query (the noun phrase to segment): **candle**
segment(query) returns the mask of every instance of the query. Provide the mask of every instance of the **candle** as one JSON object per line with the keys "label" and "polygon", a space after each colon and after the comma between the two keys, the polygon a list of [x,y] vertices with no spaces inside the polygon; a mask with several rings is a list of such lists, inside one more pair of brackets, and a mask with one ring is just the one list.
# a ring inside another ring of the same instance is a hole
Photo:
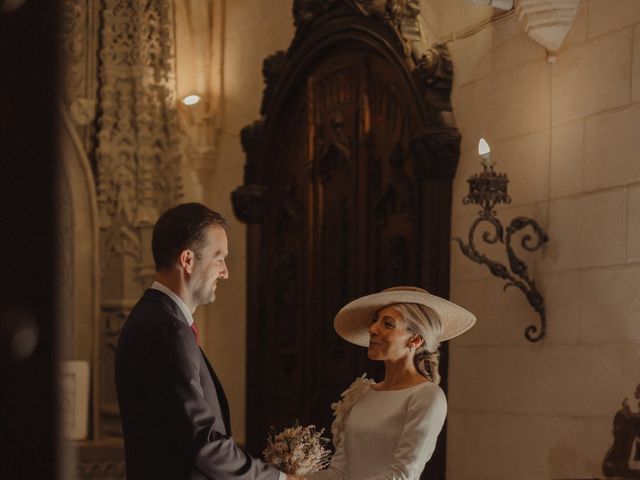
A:
{"label": "candle", "polygon": [[490,152],[491,150],[487,141],[483,138],[480,138],[478,146],[478,154],[484,159],[482,163],[487,168],[492,168],[492,162],[490,156]]}

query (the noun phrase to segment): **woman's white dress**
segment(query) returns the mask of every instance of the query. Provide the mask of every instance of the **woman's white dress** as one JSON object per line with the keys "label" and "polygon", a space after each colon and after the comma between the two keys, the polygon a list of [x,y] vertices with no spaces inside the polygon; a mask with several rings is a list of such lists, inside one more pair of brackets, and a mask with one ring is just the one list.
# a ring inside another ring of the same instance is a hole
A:
{"label": "woman's white dress", "polygon": [[336,414],[336,420],[332,429],[336,451],[327,469],[307,476],[307,480],[365,480],[418,479],[426,463],[430,459],[447,413],[446,398],[441,388],[429,381],[406,389],[390,391],[379,391],[371,388],[371,382],[365,379],[358,379],[343,395],[343,400],[333,406]]}

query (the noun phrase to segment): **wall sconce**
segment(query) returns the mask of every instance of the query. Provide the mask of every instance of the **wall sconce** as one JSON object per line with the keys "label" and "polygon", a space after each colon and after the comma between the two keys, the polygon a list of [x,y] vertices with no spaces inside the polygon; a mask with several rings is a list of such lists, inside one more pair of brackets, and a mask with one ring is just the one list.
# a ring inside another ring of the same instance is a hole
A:
{"label": "wall sconce", "polygon": [[186,114],[188,121],[190,125],[195,125],[201,122],[205,111],[201,95],[191,94],[184,97],[180,100],[180,109]]}
{"label": "wall sconce", "polygon": [[182,131],[187,135],[195,152],[199,155],[212,152],[216,145],[216,126],[214,116],[210,109],[210,100],[204,95],[200,95],[193,93],[183,97],[178,104],[178,110],[180,114]]}
{"label": "wall sconce", "polygon": [[[482,206],[479,216],[471,225],[467,245],[459,238],[455,238],[463,254],[475,262],[486,265],[493,275],[508,280],[503,288],[518,287],[525,295],[529,303],[540,316],[540,329],[532,324],[525,329],[525,337],[532,342],[538,342],[546,333],[546,317],[544,301],[533,280],[529,277],[527,264],[515,255],[511,245],[512,235],[528,226],[532,228],[537,237],[535,243],[529,234],[523,236],[521,244],[524,249],[533,253],[548,241],[548,236],[534,219],[523,217],[513,218],[504,235],[504,229],[494,210],[495,205],[502,203],[507,204],[512,202],[507,192],[508,179],[505,173],[496,173],[490,155],[490,147],[484,139],[479,139],[478,152],[482,159],[483,171],[468,177],[469,193],[463,200],[463,205],[474,204]],[[499,262],[494,261],[477,251],[474,241],[475,229],[483,222],[488,222],[496,230],[493,235],[488,231],[483,231],[482,240],[488,244],[495,244],[498,240],[505,245],[510,268]]]}

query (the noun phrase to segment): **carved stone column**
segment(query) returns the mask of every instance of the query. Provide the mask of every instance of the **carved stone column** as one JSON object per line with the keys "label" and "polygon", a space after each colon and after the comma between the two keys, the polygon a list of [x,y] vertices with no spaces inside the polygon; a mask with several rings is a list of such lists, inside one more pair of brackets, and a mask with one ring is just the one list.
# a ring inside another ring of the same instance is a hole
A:
{"label": "carved stone column", "polygon": [[122,323],[144,288],[150,284],[154,272],[150,249],[151,231],[159,213],[177,202],[182,195],[172,52],[173,48],[172,5],[171,0],[161,0],[151,3],[139,0],[106,0],[100,13],[100,58],[96,165],[98,184],[102,281],[98,347],[99,354],[96,389],[98,405],[95,428],[96,437],[120,436],[120,430],[113,374],[114,348]]}
{"label": "carved stone column", "polygon": [[176,104],[173,4],[171,0],[63,0],[60,43],[65,77],[61,109],[61,148],[64,161],[64,182],[60,181],[66,224],[64,268],[74,270],[63,275],[72,284],[63,292],[65,304],[62,330],[65,334],[65,358],[90,361],[92,380],[90,434],[86,442],[75,443],[77,463],[66,468],[81,478],[124,478],[124,461],[120,438],[121,434],[113,374],[114,351],[123,322],[144,288],[151,283],[155,268],[150,249],[152,228],[160,212],[179,201],[184,192],[181,172],[184,168],[179,141]]}

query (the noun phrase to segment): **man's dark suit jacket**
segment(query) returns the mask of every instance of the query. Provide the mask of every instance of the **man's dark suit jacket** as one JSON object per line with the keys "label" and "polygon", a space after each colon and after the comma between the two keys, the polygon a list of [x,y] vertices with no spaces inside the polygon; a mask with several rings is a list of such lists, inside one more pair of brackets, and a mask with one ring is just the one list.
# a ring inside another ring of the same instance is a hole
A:
{"label": "man's dark suit jacket", "polygon": [[230,436],[230,424],[227,400],[214,371],[197,344],[194,335],[178,305],[164,293],[154,289],[148,289],[132,310],[122,329],[117,348],[115,366],[116,384],[124,437],[127,480],[153,479],[182,480],[210,479],[223,480],[278,480],[279,474],[277,470],[250,456],[237,446]]}

